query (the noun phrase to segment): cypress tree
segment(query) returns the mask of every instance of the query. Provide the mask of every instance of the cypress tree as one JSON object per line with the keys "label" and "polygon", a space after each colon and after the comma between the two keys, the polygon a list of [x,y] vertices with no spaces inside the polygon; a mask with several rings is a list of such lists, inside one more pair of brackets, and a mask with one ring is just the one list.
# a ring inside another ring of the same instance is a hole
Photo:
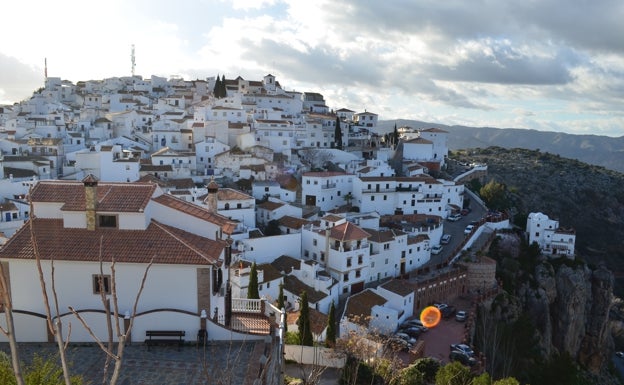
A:
{"label": "cypress tree", "polygon": [[336,342],[336,330],[335,313],[335,309],[334,302],[332,301],[329,312],[328,316],[327,325],[326,337],[325,342],[325,346],[329,348],[334,347]]}
{"label": "cypress tree", "polygon": [[219,98],[219,95],[221,87],[221,81],[219,75],[217,75],[215,84],[213,90],[213,95],[216,97],[214,98]]}
{"label": "cypress tree", "polygon": [[258,280],[258,278],[256,265],[255,261],[252,265],[250,273],[249,283],[247,297],[249,299],[259,299]]}
{"label": "cypress tree", "polygon": [[304,346],[313,346],[313,338],[310,324],[309,307],[306,290],[300,294],[300,314],[297,322],[299,335],[300,344]]}
{"label": "cypress tree", "polygon": [[220,97],[223,98],[227,96],[227,93],[225,76],[223,73],[220,85]]}
{"label": "cypress tree", "polygon": [[335,133],[334,138],[336,144],[336,148],[340,150],[344,149],[343,148],[342,141],[342,132],[340,124],[340,118],[336,117]]}
{"label": "cypress tree", "polygon": [[[281,309],[285,309],[284,296],[283,287],[283,283],[279,283],[279,291],[277,303],[277,307],[281,310]],[[288,328],[287,325],[287,320],[285,320],[284,325],[284,333],[286,333]]]}
{"label": "cypress tree", "polygon": [[399,138],[399,134],[398,132],[396,122],[394,126],[393,137],[393,144],[396,146],[398,144]]}

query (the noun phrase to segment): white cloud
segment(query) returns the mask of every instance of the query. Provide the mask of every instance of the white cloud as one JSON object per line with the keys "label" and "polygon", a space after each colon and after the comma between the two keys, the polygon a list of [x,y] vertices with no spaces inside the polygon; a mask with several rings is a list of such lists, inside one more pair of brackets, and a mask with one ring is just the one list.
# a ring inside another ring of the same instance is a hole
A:
{"label": "white cloud", "polygon": [[[6,98],[40,82],[44,57],[48,58],[49,74],[74,81],[130,74],[130,46],[136,44],[136,72],[142,75],[202,77],[220,74],[256,79],[269,72],[277,76],[281,84],[290,89],[323,92],[331,108],[373,109],[382,118],[418,117],[446,123],[472,122],[476,125],[528,124],[528,128],[569,127],[574,130],[596,125],[617,135],[624,121],[619,111],[624,92],[624,3],[612,0],[569,6],[561,0],[545,0],[537,3],[473,1],[469,2],[412,2],[397,0],[326,0],[310,2],[295,0],[181,0],[174,4],[161,0],[111,0],[104,2],[23,0],[3,4],[3,22],[0,31],[4,38],[0,54],[15,60],[6,62],[8,73],[32,73],[22,84],[0,82]],[[557,106],[546,110],[543,105]]]}

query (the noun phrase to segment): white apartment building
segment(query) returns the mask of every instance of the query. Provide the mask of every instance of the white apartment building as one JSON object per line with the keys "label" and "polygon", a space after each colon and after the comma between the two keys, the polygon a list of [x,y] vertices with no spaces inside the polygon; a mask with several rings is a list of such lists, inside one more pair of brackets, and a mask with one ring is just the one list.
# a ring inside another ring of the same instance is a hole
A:
{"label": "white apartment building", "polygon": [[363,177],[354,179],[353,187],[354,205],[358,206],[361,212],[376,211],[382,215],[387,214],[400,213],[409,214],[418,213],[435,215],[446,217],[450,209],[450,205],[463,206],[463,186],[451,181],[437,180],[428,175],[410,177]]}
{"label": "white apartment building", "polygon": [[169,176],[170,179],[188,178],[195,174],[196,170],[196,154],[193,152],[180,152],[172,150],[168,147],[165,147],[151,154],[151,163],[155,166],[161,166],[170,165],[172,168],[172,172]]}
{"label": "white apartment building", "polygon": [[302,204],[319,207],[323,211],[328,211],[349,203],[344,197],[353,192],[353,185],[356,178],[354,175],[341,172],[307,172],[302,175]]}
{"label": "white apartment building", "polygon": [[573,259],[575,255],[575,230],[562,228],[559,225],[559,221],[551,219],[547,215],[538,212],[529,214],[527,220],[527,229],[529,244],[536,242],[540,247],[543,254],[555,257],[564,256],[568,258]]}
{"label": "white apartment building", "polygon": [[304,259],[315,261],[325,268],[328,272],[337,282],[339,292],[344,294],[362,291],[369,275],[370,257],[370,251],[368,239],[370,234],[344,218],[334,215],[329,215],[321,218],[321,226],[303,227],[301,235],[301,244]]}
{"label": "white apartment building", "polygon": [[213,137],[206,137],[201,141],[199,141],[194,144],[196,158],[197,172],[200,175],[207,175],[214,172],[216,155],[230,150],[230,146],[220,141]]}
{"label": "white apartment building", "polygon": [[383,280],[389,278],[396,278],[409,273],[419,268],[430,259],[429,241],[429,237],[425,235],[421,235],[413,236],[401,230],[384,228],[377,230],[366,228],[363,230],[372,235],[369,239],[370,249],[370,265],[368,282],[373,282]]}

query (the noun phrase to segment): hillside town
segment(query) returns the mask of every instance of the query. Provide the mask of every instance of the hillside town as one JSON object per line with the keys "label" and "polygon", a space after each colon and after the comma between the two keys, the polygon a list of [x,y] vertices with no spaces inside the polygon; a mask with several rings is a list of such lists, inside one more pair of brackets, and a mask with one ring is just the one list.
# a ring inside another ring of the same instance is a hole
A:
{"label": "hillside town", "polygon": [[[499,292],[495,262],[477,252],[501,230],[512,227],[506,213],[489,211],[477,196],[463,186],[475,177],[484,182],[488,165],[471,164],[451,179],[444,179],[449,153],[446,130],[404,128],[381,132],[377,113],[329,107],[321,93],[286,90],[271,73],[259,80],[212,78],[201,80],[136,76],[77,82],[48,77],[30,99],[0,108],[0,242],[0,257],[17,322],[16,337],[19,342],[50,342],[37,274],[37,262],[43,261],[43,278],[55,282],[61,309],[74,308],[91,322],[91,330],[76,324],[70,342],[93,342],[93,334],[105,341],[108,333],[102,314],[101,294],[110,295],[114,283],[120,318],[133,320],[132,339],[142,342],[153,330],[177,330],[187,340],[260,340],[285,328],[296,331],[303,292],[307,294],[315,342],[325,341],[330,309],[336,305],[340,336],[359,330],[390,334],[429,305],[465,298],[481,298]],[[542,213],[531,213],[527,222],[528,239],[538,244],[544,255],[574,258],[575,233]],[[257,276],[259,299],[248,298],[249,282]],[[132,306],[143,278],[145,282],[138,307]],[[68,319],[75,315],[64,311],[58,317]],[[285,308],[277,307],[281,290]],[[472,316],[466,309],[467,326]],[[424,348],[414,343],[413,352]]]}

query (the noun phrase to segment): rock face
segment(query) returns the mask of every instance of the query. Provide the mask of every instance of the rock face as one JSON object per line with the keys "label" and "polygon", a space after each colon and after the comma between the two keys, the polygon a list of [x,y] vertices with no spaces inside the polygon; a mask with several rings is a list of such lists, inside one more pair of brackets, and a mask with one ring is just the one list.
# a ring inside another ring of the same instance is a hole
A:
{"label": "rock face", "polygon": [[585,265],[570,266],[562,265],[555,269],[549,264],[540,264],[535,270],[535,279],[537,285],[525,285],[518,291],[523,309],[533,321],[540,336],[539,347],[545,358],[555,353],[567,353],[586,369],[594,373],[599,373],[606,368],[613,346],[609,325],[609,315],[613,290],[613,274],[603,266],[593,271]]}

